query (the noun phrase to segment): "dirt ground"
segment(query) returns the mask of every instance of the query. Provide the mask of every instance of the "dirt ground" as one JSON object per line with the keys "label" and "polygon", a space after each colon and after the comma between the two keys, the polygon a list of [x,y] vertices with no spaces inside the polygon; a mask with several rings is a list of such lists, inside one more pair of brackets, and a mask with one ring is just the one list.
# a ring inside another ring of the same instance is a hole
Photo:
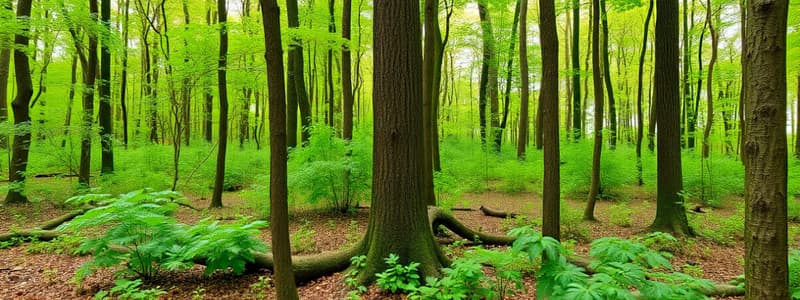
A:
{"label": "dirt ground", "polygon": [[[27,254],[27,244],[0,250],[0,299],[91,299],[97,291],[113,287],[114,270],[102,270],[88,277],[80,287],[70,282],[76,269],[90,258],[63,254]],[[268,269],[240,276],[219,272],[209,277],[204,277],[202,267],[196,266],[188,271],[164,272],[152,282],[146,283],[147,287],[157,287],[168,292],[161,298],[170,299],[255,299],[272,297],[272,289],[258,289],[256,283],[271,275]],[[301,255],[309,255],[337,249],[358,238],[366,231],[368,209],[360,209],[352,215],[341,215],[295,206],[292,213],[290,230],[293,236],[301,232],[310,235],[303,242]],[[541,200],[538,195],[527,193],[512,195],[493,192],[479,194],[464,194],[457,206],[474,210],[452,212],[467,226],[491,233],[501,233],[520,224],[513,221],[484,216],[478,209],[482,205],[527,216],[533,221],[540,217]],[[672,261],[677,271],[687,265],[697,266],[702,272],[702,276],[720,283],[726,282],[743,273],[744,244],[740,239],[725,245],[700,237],[684,243],[685,247],[675,255]],[[655,215],[655,201],[633,192],[628,205],[632,212],[630,227],[623,227],[612,224],[610,214],[614,207],[612,202],[599,201],[596,210],[597,222],[578,222],[591,239],[608,236],[629,237],[644,232]],[[31,227],[68,212],[67,208],[47,202],[16,206],[0,206],[0,233]],[[225,208],[202,213],[182,207],[176,217],[183,223],[193,223],[209,215],[224,219],[236,215],[260,215],[251,204],[234,193],[229,193],[224,200]],[[337,273],[300,285],[300,299],[344,299],[349,289],[343,284],[343,275]],[[507,299],[535,299],[534,278],[529,276],[524,279],[525,290]],[[706,211],[707,216],[723,218],[737,213],[734,204],[730,206]],[[361,298],[366,299],[405,299],[401,296],[384,294],[373,287]],[[206,207],[209,200],[189,195],[194,207]],[[583,205],[581,201],[566,200],[567,209],[582,211]],[[579,241],[575,246],[576,252],[586,254],[590,244],[586,241]],[[268,230],[263,230],[261,238],[268,243],[270,238]],[[702,219],[697,225],[704,226]]]}

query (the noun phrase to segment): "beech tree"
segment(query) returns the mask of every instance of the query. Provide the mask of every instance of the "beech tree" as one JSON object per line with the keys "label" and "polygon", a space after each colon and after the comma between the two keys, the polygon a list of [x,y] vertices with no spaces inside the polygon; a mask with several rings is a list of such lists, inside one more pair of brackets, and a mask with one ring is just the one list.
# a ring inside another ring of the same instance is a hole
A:
{"label": "beech tree", "polygon": [[600,168],[603,140],[602,132],[603,126],[603,107],[604,103],[603,78],[601,71],[600,50],[600,34],[599,30],[600,26],[600,0],[592,0],[592,35],[592,67],[594,94],[594,139],[591,180],[591,184],[587,202],[583,217],[586,220],[595,220],[594,213],[596,198],[598,197],[600,188]]}
{"label": "beech tree", "polygon": [[529,70],[527,52],[527,14],[528,0],[521,0],[519,32],[520,38],[519,44],[520,78],[520,100],[519,135],[517,141],[517,157],[520,161],[525,159],[528,134],[529,112],[529,85]]}
{"label": "beech tree", "polygon": [[746,299],[789,299],[787,245],[787,164],[788,148],[786,134],[786,41],[788,8],[789,0],[747,1],[747,15],[744,58],[745,112],[746,133],[744,143],[745,161],[745,291]]}
{"label": "beech tree", "polygon": [[228,110],[227,87],[227,76],[226,71],[227,67],[228,45],[227,16],[226,0],[218,0],[218,18],[220,26],[220,43],[217,74],[218,80],[218,90],[220,103],[218,148],[216,166],[216,174],[214,188],[210,205],[211,208],[219,208],[223,206],[222,201],[222,195],[224,183],[228,130]]}
{"label": "beech tree", "polygon": [[[9,189],[5,199],[5,203],[23,203],[29,201],[24,193],[24,188],[28,159],[29,147],[31,142],[29,105],[30,100],[33,94],[33,87],[28,56],[26,50],[29,45],[29,33],[30,28],[27,22],[20,22],[24,25],[20,34],[16,34],[14,40],[14,70],[17,87],[17,92],[12,105],[14,117],[15,133],[13,138],[12,159],[9,169],[9,181],[18,186]],[[30,17],[32,4],[32,0],[20,0],[17,4],[17,19],[21,21]]]}
{"label": "beech tree", "polygon": [[543,198],[543,221],[542,225],[543,235],[552,237],[560,240],[560,167],[559,140],[558,75],[559,71],[558,64],[558,38],[557,34],[555,9],[553,1],[539,1],[540,9],[541,46],[542,64],[542,86],[540,92],[540,100],[542,104],[544,139],[544,171]]}

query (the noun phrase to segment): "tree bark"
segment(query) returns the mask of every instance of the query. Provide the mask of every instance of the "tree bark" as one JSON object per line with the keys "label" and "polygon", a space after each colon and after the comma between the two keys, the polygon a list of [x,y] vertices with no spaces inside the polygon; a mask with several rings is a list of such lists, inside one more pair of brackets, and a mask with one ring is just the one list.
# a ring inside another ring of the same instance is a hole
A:
{"label": "tree bark", "polygon": [[[644,64],[649,34],[649,25],[652,17],[654,0],[649,0],[647,15],[645,20],[643,37],[642,42],[642,46],[639,58],[637,96],[637,130],[636,145],[637,173],[638,183],[640,186],[644,184],[641,156],[642,144],[644,129],[644,116],[642,107],[643,95],[643,82]],[[650,118],[650,122],[654,122],[654,120]]]}
{"label": "tree bark", "polygon": [[272,239],[272,249],[274,265],[275,294],[277,299],[298,299],[293,273],[288,225],[287,182],[287,161],[288,157],[285,121],[286,117],[283,60],[280,26],[280,13],[276,0],[261,0],[264,33],[269,93],[270,145],[270,219]]}
{"label": "tree bark", "polygon": [[419,1],[375,0],[374,5],[374,21],[373,25],[374,45],[373,100],[374,137],[373,156],[374,156],[372,202],[364,248],[368,250],[365,268],[358,274],[360,282],[371,282],[375,274],[386,269],[385,258],[392,253],[399,255],[402,265],[412,261],[420,263],[420,277],[439,275],[438,270],[446,260],[434,239],[423,194],[422,162],[419,158],[423,153],[422,128],[422,57]]}
{"label": "tree bark", "polygon": [[746,299],[789,299],[787,251],[787,160],[786,113],[786,34],[789,1],[785,0],[747,1],[748,20],[746,25],[744,77],[746,110],[745,119],[747,131],[745,135],[745,257]]}
{"label": "tree bark", "polygon": [[[288,61],[289,66],[287,79],[291,82],[287,85],[287,89],[294,89],[294,93],[291,91],[287,92],[288,116],[288,147],[297,147],[296,133],[297,127],[297,107],[300,111],[301,135],[301,143],[308,143],[309,135],[309,129],[311,125],[311,109],[308,100],[308,96],[305,85],[302,41],[297,37],[289,48]],[[287,0],[286,6],[288,25],[291,28],[299,28],[299,21],[297,0]]]}
{"label": "tree bark", "polygon": [[539,1],[540,7],[540,14],[542,69],[542,86],[540,92],[540,99],[543,109],[545,145],[544,146],[544,168],[543,193],[543,221],[542,225],[543,235],[552,237],[560,240],[560,169],[559,136],[558,83],[559,78],[558,53],[558,41],[554,1]]}
{"label": "tree bark", "polygon": [[428,205],[436,205],[436,201],[433,186],[433,179],[432,126],[433,110],[432,106],[433,98],[439,96],[434,94],[434,83],[437,37],[433,32],[434,24],[438,24],[438,0],[424,0],[424,42],[422,72],[422,119],[423,153],[421,158],[423,163],[423,197]]}
{"label": "tree bark", "polygon": [[608,29],[606,5],[605,0],[600,0],[600,12],[602,28],[602,68],[603,78],[607,92],[609,109],[609,132],[610,130],[609,142],[611,149],[615,148],[617,143],[617,117],[616,104],[613,89],[613,84],[611,79],[611,75],[608,50],[609,51]]}
{"label": "tree bark", "polygon": [[[479,110],[481,133],[481,140],[484,148],[486,145],[487,134],[493,136],[495,127],[497,98],[497,74],[496,63],[497,59],[495,55],[494,38],[487,0],[480,0],[478,3],[479,15],[481,22],[482,33],[483,53],[479,92]],[[488,104],[490,112],[490,124],[487,124],[487,118],[486,114]]]}
{"label": "tree bark", "polygon": [[[14,35],[8,34],[1,37],[2,39],[2,50],[0,50],[0,123],[8,121],[8,84],[10,72],[9,73],[12,48],[14,43]],[[13,13],[12,0],[5,0],[2,2],[3,8],[1,9],[8,10],[9,15]],[[8,145],[8,139],[7,135],[0,135],[0,148],[6,149]]]}
{"label": "tree bark", "polygon": [[[99,132],[101,143],[101,174],[110,174],[114,172],[113,132],[113,128],[111,102],[111,53],[108,41],[104,41],[101,46],[100,65],[100,81],[98,85],[99,99],[100,97],[98,114],[99,124]],[[110,30],[110,0],[101,0],[101,23],[106,29]]]}
{"label": "tree bark", "polygon": [[711,0],[707,1],[707,22],[712,41],[711,56],[708,67],[706,92],[707,96],[706,119],[706,124],[704,130],[703,139],[702,156],[705,160],[709,157],[710,145],[710,134],[712,129],[714,116],[713,97],[713,78],[714,66],[717,60],[718,44],[718,32],[714,26],[713,11]]}
{"label": "tree bark", "polygon": [[497,131],[498,133],[495,137],[495,148],[500,150],[504,133],[507,124],[511,97],[510,98],[511,90],[511,84],[513,72],[512,65],[513,67],[513,59],[516,42],[517,27],[519,22],[520,6],[520,0],[517,0],[513,17],[511,36],[509,47],[508,57],[506,67],[507,72],[505,81],[504,102],[503,116]]}
{"label": "tree bark", "polygon": [[227,67],[228,47],[227,16],[226,0],[217,0],[218,22],[220,25],[220,44],[218,62],[218,89],[220,106],[219,123],[218,151],[217,155],[215,183],[211,201],[210,208],[220,208],[223,206],[222,199],[225,171],[228,130],[228,110],[227,87],[227,75],[226,71]]}
{"label": "tree bark", "polygon": [[796,159],[800,159],[800,74],[798,74],[797,77],[797,110],[798,114],[797,127],[797,132],[795,135],[795,144],[794,155]]}
{"label": "tree bark", "polygon": [[577,142],[581,138],[583,133],[582,124],[582,112],[581,99],[580,78],[581,76],[579,47],[580,43],[580,0],[572,0],[572,47],[571,51],[572,73],[572,121],[573,137]]}
{"label": "tree bark", "polygon": [[656,107],[658,124],[657,149],[657,200],[656,217],[651,227],[655,230],[672,233],[676,235],[694,235],[688,224],[685,212],[682,181],[680,142],[680,126],[679,121],[680,111],[679,76],[678,17],[679,11],[677,1],[661,1],[657,1],[656,11],[658,14],[656,20],[655,79]]}
{"label": "tree bark", "polygon": [[[82,101],[83,107],[81,141],[79,173],[79,184],[83,186],[88,187],[90,183],[91,145],[92,140],[91,138],[94,108],[94,93],[96,76],[98,63],[97,50],[98,39],[95,32],[87,31],[89,38],[88,46],[86,50],[86,57],[82,60],[83,81],[84,85],[82,93]],[[98,11],[97,0],[89,0],[89,8],[95,22]]]}
{"label": "tree bark", "polygon": [[520,106],[519,127],[517,143],[517,158],[520,160],[525,160],[528,135],[529,111],[529,95],[530,91],[528,58],[527,55],[527,20],[528,0],[521,0],[519,32],[520,38],[519,42],[520,80]]}
{"label": "tree bark", "polygon": [[[29,25],[23,25],[21,34],[16,34],[14,40],[15,47],[14,54],[14,68],[17,87],[17,93],[12,104],[14,119],[15,131],[12,149],[12,161],[9,167],[9,179],[15,186],[9,189],[5,199],[5,203],[23,203],[28,202],[24,189],[28,159],[29,148],[31,141],[31,134],[29,128],[22,128],[30,125],[29,104],[33,91],[29,61],[25,50],[29,45],[28,35],[30,31]],[[17,7],[17,19],[21,21],[30,17],[32,4],[32,0],[19,0]]]}
{"label": "tree bark", "polygon": [[[120,88],[120,102],[123,127],[123,143],[124,147],[127,147],[129,138],[128,131],[128,109],[126,101],[127,93],[127,87],[128,83],[127,79],[128,57],[128,47],[127,42],[123,42],[123,48],[121,60],[121,69]],[[123,41],[128,41],[129,31],[129,0],[124,0],[123,35]]]}
{"label": "tree bark", "polygon": [[601,14],[600,9],[600,0],[592,0],[592,65],[594,96],[594,139],[591,182],[587,203],[583,218],[586,220],[595,220],[594,213],[595,202],[599,194],[600,186],[600,169],[603,140],[602,136],[604,105],[603,77],[601,73],[600,48],[600,35],[599,31]]}
{"label": "tree bark", "polygon": [[[350,44],[345,44],[342,49],[342,93],[343,115],[343,124],[342,133],[344,139],[348,140],[352,139],[353,129],[353,110],[354,100],[352,84],[351,57]],[[351,0],[343,0],[342,21],[342,38],[349,43],[351,40],[351,24],[352,2]]]}

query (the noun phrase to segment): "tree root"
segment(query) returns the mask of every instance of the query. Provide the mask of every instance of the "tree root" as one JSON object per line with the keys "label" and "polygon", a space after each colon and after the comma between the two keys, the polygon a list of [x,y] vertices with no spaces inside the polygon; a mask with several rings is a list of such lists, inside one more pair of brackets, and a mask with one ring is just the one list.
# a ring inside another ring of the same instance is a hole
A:
{"label": "tree root", "polygon": [[63,233],[53,230],[44,230],[34,229],[32,230],[27,230],[12,232],[4,234],[0,234],[0,242],[7,242],[15,239],[30,240],[35,239],[39,241],[49,241],[55,239]]}
{"label": "tree root", "polygon": [[504,211],[492,209],[488,207],[482,206],[481,205],[480,210],[484,215],[493,217],[504,218],[514,218],[518,216],[518,214],[514,213],[509,213]]}

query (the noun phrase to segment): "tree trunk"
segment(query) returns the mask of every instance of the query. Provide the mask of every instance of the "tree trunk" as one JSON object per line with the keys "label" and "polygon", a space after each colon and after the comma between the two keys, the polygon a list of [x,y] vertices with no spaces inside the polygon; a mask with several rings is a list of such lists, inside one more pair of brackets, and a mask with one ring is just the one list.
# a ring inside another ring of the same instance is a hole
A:
{"label": "tree trunk", "polygon": [[680,142],[680,129],[679,118],[680,114],[679,73],[678,24],[678,5],[676,1],[657,1],[656,36],[656,50],[655,76],[656,110],[658,123],[657,150],[657,208],[655,220],[651,226],[654,230],[673,233],[677,235],[694,235],[689,227],[685,212],[682,181]]}
{"label": "tree trunk", "polygon": [[540,100],[543,104],[544,132],[545,139],[544,156],[543,205],[543,221],[542,225],[543,235],[552,237],[560,240],[560,171],[558,90],[559,69],[558,62],[558,38],[557,34],[554,1],[539,1],[540,7],[540,14],[542,69],[542,86],[540,92]]}
{"label": "tree trunk", "polygon": [[602,65],[603,77],[608,98],[609,110],[609,130],[610,132],[609,141],[611,149],[616,148],[617,138],[617,119],[616,104],[614,96],[613,87],[609,62],[609,46],[608,33],[607,14],[605,0],[600,0],[600,12],[602,27]]}
{"label": "tree trunk", "polygon": [[800,74],[798,74],[797,77],[797,110],[798,114],[797,127],[797,132],[795,136],[795,151],[794,155],[796,159],[800,159]]}
{"label": "tree trunk", "polygon": [[600,8],[600,0],[592,0],[592,68],[594,92],[594,139],[591,182],[587,203],[583,218],[586,220],[595,220],[594,213],[595,202],[599,194],[600,186],[600,169],[602,149],[603,144],[602,139],[604,95],[603,88],[603,77],[601,73],[600,48],[600,33],[599,33],[601,13]]}
{"label": "tree trunk", "polygon": [[704,130],[703,139],[702,156],[705,160],[709,157],[710,145],[710,134],[712,129],[714,116],[713,97],[713,79],[714,65],[717,59],[718,45],[718,33],[714,27],[713,10],[710,0],[708,0],[707,7],[707,22],[712,41],[711,56],[708,67],[706,94],[707,92],[706,124]]}
{"label": "tree trunk", "polygon": [[227,87],[227,75],[226,71],[227,67],[228,46],[227,15],[226,0],[217,0],[218,22],[220,25],[220,44],[218,62],[218,89],[220,106],[219,123],[218,151],[217,155],[215,184],[210,205],[210,208],[220,208],[223,206],[222,199],[225,171],[228,130],[228,110]]}
{"label": "tree trunk", "polygon": [[583,133],[582,124],[582,112],[581,99],[580,78],[581,76],[579,47],[580,43],[580,0],[572,0],[572,47],[571,51],[572,73],[572,121],[573,137],[577,142],[581,138]]}
{"label": "tree trunk", "polygon": [[746,102],[745,169],[745,279],[746,299],[789,299],[787,251],[787,158],[786,115],[786,35],[788,8],[788,0],[770,1],[747,1],[748,19],[746,26],[745,53],[745,69]]}
{"label": "tree trunk", "polygon": [[[287,79],[291,82],[286,88],[295,90],[293,95],[291,91],[287,93],[288,115],[288,147],[297,147],[296,135],[297,123],[297,107],[300,111],[301,123],[301,143],[308,142],[311,118],[310,114],[311,110],[305,85],[302,41],[297,37],[293,42],[289,49],[289,55],[288,62],[289,66]],[[288,16],[288,26],[291,28],[299,28],[299,21],[297,0],[288,0],[286,4],[286,9]]]}
{"label": "tree trunk", "polygon": [[[329,127],[335,128],[335,97],[334,92],[335,94],[333,75],[333,51],[330,47],[327,52],[326,67],[326,90],[328,109],[328,114],[327,118]],[[335,21],[335,0],[328,0],[329,24],[328,29],[332,36],[336,32]]]}
{"label": "tree trunk", "polygon": [[520,100],[519,135],[517,141],[517,157],[520,161],[525,159],[528,134],[529,112],[529,95],[530,91],[528,58],[527,53],[527,20],[528,0],[521,0],[519,32],[520,38],[519,42],[520,84]]}
{"label": "tree trunk", "polygon": [[[654,0],[650,0],[644,26],[644,31],[641,50],[639,58],[637,96],[637,128],[636,147],[637,171],[638,183],[640,186],[644,184],[641,156],[642,144],[644,128],[642,103],[643,97],[643,82],[644,64],[649,33],[649,25],[652,17]],[[649,122],[655,122],[652,118]]]}
{"label": "tree trunk", "polygon": [[62,139],[61,146],[62,148],[66,147],[67,140],[71,140],[71,137],[69,136],[71,123],[72,111],[75,93],[75,88],[77,84],[77,71],[78,57],[74,54],[72,55],[71,70],[70,75],[71,73],[70,87],[68,93],[67,107],[66,109],[64,127],[63,133],[64,137]]}
{"label": "tree trunk", "polygon": [[[81,61],[86,63],[82,64],[84,85],[82,93],[83,114],[82,119],[81,146],[79,172],[79,184],[88,188],[90,181],[91,149],[91,136],[94,108],[94,93],[97,65],[98,65],[97,46],[98,41],[95,33],[88,31],[89,39],[88,48],[86,52],[86,58]],[[96,20],[98,9],[96,0],[89,0],[89,6],[90,12]]]}
{"label": "tree trunk", "polygon": [[505,129],[507,124],[510,104],[511,96],[510,98],[511,90],[511,83],[513,72],[512,65],[513,67],[513,59],[516,42],[516,36],[519,19],[520,9],[520,0],[516,0],[516,4],[513,19],[510,43],[506,68],[507,71],[505,83],[503,116],[497,131],[498,133],[495,137],[495,148],[500,150]]}
{"label": "tree trunk", "polygon": [[[129,138],[128,133],[128,109],[126,101],[127,91],[128,46],[127,42],[123,42],[123,50],[121,60],[122,68],[120,81],[120,102],[123,127],[123,145],[127,147]],[[124,0],[123,36],[123,41],[128,41],[129,29],[129,0]]]}
{"label": "tree trunk", "polygon": [[[103,41],[101,49],[100,62],[100,81],[98,87],[99,96],[100,98],[98,115],[99,123],[99,132],[101,143],[101,174],[109,174],[114,172],[113,133],[113,128],[111,104],[111,52],[107,41]],[[110,30],[110,0],[101,0],[101,23],[105,28]]]}
{"label": "tree trunk", "polygon": [[424,41],[422,79],[422,119],[423,153],[422,157],[423,165],[423,197],[428,205],[436,206],[436,201],[433,186],[433,137],[432,127],[433,111],[432,104],[434,97],[438,97],[438,91],[434,91],[434,83],[436,56],[436,50],[437,44],[441,42],[436,40],[440,38],[434,34],[434,28],[438,22],[438,0],[424,0]]}
{"label": "tree trunk", "polygon": [[[682,63],[682,98],[683,100],[681,120],[681,143],[682,147],[694,148],[694,136],[689,134],[687,124],[693,118],[692,114],[693,110],[691,105],[692,101],[690,76],[691,70],[691,55],[689,17],[688,19],[689,4],[688,0],[683,0],[682,21],[683,30],[682,39],[683,54]],[[701,49],[702,47],[702,37],[699,43]],[[702,61],[698,61],[698,64],[702,65]]]}
{"label": "tree trunk", "polygon": [[[487,6],[486,0],[480,0],[478,3],[479,14],[481,22],[482,33],[483,53],[479,92],[479,112],[480,126],[481,142],[484,147],[486,146],[487,132],[487,123],[486,112],[489,99],[492,95],[496,95],[497,82],[496,81],[496,69],[494,69],[494,61],[496,61],[491,21]],[[490,127],[488,132],[492,132],[494,127]]]}
{"label": "tree trunk", "polygon": [[[344,139],[348,140],[352,139],[353,129],[353,110],[354,100],[351,76],[351,57],[350,44],[345,44],[342,49],[342,92],[343,114],[343,127],[342,131]],[[351,40],[351,22],[352,0],[343,0],[342,23],[342,38],[349,43]]]}
{"label": "tree trunk", "polygon": [[[22,26],[23,34],[16,34],[14,40],[15,49],[14,52],[14,62],[15,78],[17,86],[17,93],[12,103],[12,107],[14,115],[14,123],[15,127],[30,125],[29,107],[29,103],[33,93],[33,87],[28,57],[24,49],[28,48],[29,42],[28,34],[30,31],[29,26]],[[23,203],[28,202],[24,189],[28,159],[29,148],[31,140],[31,135],[29,130],[22,130],[14,135],[12,150],[12,161],[9,167],[9,181],[15,185],[14,188],[9,189],[5,199],[5,203]],[[20,20],[29,18],[31,14],[32,0],[19,0],[17,10],[17,19]]]}
{"label": "tree trunk", "polygon": [[[182,124],[183,122],[182,134],[184,138],[184,143],[187,147],[190,144],[192,128],[191,123],[191,95],[192,91],[190,79],[190,75],[186,74],[182,80],[181,95],[182,98],[180,106],[182,115]],[[188,28],[190,24],[190,18],[188,4],[188,0],[182,0],[182,8],[184,16],[184,29],[188,31]],[[185,65],[189,65],[189,55],[187,53],[183,60]],[[184,38],[184,46],[188,48],[189,40]]]}
{"label": "tree trunk", "polygon": [[374,279],[374,274],[386,269],[385,259],[390,254],[399,255],[402,265],[413,261],[420,263],[420,277],[438,275],[438,268],[442,266],[445,259],[434,239],[427,215],[426,200],[423,196],[422,162],[419,158],[423,153],[422,128],[422,99],[420,16],[419,1],[375,0],[374,5],[374,87],[373,91],[374,107],[374,150],[372,203],[364,248],[368,250],[365,268],[358,274],[360,282],[368,282]]}
{"label": "tree trunk", "polygon": [[275,291],[276,299],[298,299],[292,266],[288,224],[287,183],[287,144],[285,123],[286,113],[283,61],[280,27],[280,13],[276,0],[260,0],[262,8],[262,16],[266,51],[265,58],[267,65],[267,71],[269,91],[270,147],[270,219],[272,239],[272,250],[274,262],[274,271]]}

